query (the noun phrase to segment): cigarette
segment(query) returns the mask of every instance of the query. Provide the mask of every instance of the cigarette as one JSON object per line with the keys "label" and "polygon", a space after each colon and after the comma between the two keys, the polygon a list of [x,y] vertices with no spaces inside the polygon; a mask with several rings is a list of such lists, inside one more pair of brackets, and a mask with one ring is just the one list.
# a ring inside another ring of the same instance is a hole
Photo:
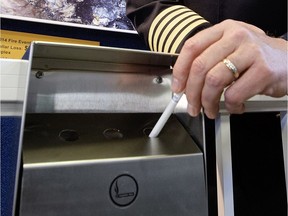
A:
{"label": "cigarette", "polygon": [[170,116],[173,112],[177,104],[181,98],[183,94],[184,93],[173,93],[173,96],[169,103],[162,114],[158,121],[149,135],[150,138],[154,138],[157,137],[163,128]]}

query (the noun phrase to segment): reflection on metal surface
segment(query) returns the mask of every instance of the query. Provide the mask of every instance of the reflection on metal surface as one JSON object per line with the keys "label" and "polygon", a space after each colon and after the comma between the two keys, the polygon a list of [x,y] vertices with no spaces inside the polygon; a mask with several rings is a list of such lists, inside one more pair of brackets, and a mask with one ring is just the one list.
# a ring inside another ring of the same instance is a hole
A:
{"label": "reflection on metal surface", "polygon": [[[30,76],[27,106],[27,112],[32,113],[52,113],[91,112],[95,113],[104,112],[108,113],[115,112],[161,112],[171,97],[171,71],[170,67],[177,57],[165,54],[157,54],[152,52],[120,49],[115,48],[84,46],[70,46],[68,45],[36,42],[33,46],[35,56],[31,64],[31,73],[36,76]],[[40,76],[45,72],[45,77]],[[39,70],[41,73],[39,77]]]}
{"label": "reflection on metal surface", "polygon": [[197,154],[201,153],[194,142],[174,115],[169,120],[158,138],[149,139],[146,133],[153,127],[160,115],[161,114],[146,113],[84,114],[26,114],[25,131],[23,138],[23,159],[25,164],[36,163],[78,160],[94,160],[108,158],[116,158],[161,155]]}

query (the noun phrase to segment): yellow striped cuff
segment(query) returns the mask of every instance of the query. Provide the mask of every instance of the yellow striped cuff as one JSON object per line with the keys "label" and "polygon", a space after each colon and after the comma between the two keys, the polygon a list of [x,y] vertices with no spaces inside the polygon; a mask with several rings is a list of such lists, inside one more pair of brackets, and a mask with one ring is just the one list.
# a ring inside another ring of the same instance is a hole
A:
{"label": "yellow striped cuff", "polygon": [[210,24],[210,23],[193,11],[184,6],[178,5],[167,8],[159,14],[156,17],[153,21],[150,27],[148,35],[148,42],[150,49],[157,52],[176,53],[179,47],[191,32],[204,25]]}

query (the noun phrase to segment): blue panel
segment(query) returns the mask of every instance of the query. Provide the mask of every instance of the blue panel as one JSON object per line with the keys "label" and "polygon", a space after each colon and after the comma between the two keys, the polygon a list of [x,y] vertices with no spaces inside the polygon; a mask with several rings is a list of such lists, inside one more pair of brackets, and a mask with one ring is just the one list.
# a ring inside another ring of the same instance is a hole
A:
{"label": "blue panel", "polygon": [[4,116],[6,117],[1,117],[1,216],[12,216],[13,197],[14,189],[16,164],[17,162],[18,148],[20,133],[21,121],[21,117],[8,117]]}

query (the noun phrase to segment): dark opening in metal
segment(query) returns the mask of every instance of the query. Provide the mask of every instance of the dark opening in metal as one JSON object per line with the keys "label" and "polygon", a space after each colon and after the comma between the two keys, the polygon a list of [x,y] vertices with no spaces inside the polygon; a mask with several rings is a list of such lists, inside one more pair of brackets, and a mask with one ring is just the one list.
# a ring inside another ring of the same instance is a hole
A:
{"label": "dark opening in metal", "polygon": [[109,128],[105,130],[104,130],[103,134],[105,138],[110,139],[122,139],[123,137],[123,135],[119,129],[113,128]]}
{"label": "dark opening in metal", "polygon": [[65,129],[61,131],[60,130],[59,136],[62,140],[67,141],[75,141],[79,139],[79,135],[78,134],[75,130],[69,129]]}

